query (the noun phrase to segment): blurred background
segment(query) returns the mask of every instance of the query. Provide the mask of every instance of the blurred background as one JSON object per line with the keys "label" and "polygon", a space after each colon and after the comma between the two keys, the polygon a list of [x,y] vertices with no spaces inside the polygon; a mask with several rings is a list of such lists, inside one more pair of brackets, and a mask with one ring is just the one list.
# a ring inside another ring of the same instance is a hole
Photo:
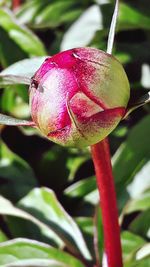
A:
{"label": "blurred background", "polygon": [[[47,187],[52,189],[67,212],[74,217],[84,235],[90,249],[92,245],[93,227],[93,219],[98,201],[93,164],[91,160],[90,152],[88,148],[81,150],[64,148],[52,143],[41,136],[37,130],[23,127],[12,127],[0,126],[1,139],[0,146],[0,194],[5,198],[43,221],[44,217],[37,212],[33,213],[31,207],[26,207],[24,199],[33,190],[37,187]],[[75,47],[91,46],[106,51],[108,34],[115,1],[107,0],[33,0],[19,1],[0,0],[0,72],[14,63],[29,58],[40,57],[42,63],[42,57]],[[126,260],[132,259],[142,246],[146,247],[146,257],[148,253],[147,244],[150,236],[150,211],[150,104],[135,111],[126,119],[120,123],[113,133],[109,136],[112,161],[116,187],[121,226],[124,243]],[[125,0],[120,2],[120,8],[113,54],[124,66],[131,86],[131,103],[150,90],[150,0]],[[31,116],[28,102],[28,86],[21,84],[5,84],[0,78],[0,112],[22,119],[27,119]],[[0,240],[22,237],[32,238],[50,243],[44,236],[35,229],[31,232],[30,224],[14,217],[2,216],[6,214],[0,210],[1,215],[0,224]],[[147,267],[149,265],[139,265]]]}

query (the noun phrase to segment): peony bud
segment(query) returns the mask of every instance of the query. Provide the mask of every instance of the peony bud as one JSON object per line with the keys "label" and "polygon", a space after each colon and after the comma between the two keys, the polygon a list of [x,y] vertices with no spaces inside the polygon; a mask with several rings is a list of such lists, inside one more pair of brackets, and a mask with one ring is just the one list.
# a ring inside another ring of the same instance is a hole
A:
{"label": "peony bud", "polygon": [[122,65],[112,56],[102,51],[92,48],[77,48],[59,53],[50,58],[47,58],[35,74],[30,85],[30,99],[31,113],[33,121],[43,134],[51,140],[59,144],[66,146],[71,146],[82,147],[94,144],[105,138],[117,125],[124,115],[127,104],[129,99],[130,91],[128,80]]}

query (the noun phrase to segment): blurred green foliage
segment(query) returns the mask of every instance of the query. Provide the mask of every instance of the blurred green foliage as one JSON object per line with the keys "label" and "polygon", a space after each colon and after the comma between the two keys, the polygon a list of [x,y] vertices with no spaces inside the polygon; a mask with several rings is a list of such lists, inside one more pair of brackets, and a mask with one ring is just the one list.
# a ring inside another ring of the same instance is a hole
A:
{"label": "blurred green foliage", "polygon": [[[0,266],[24,266],[57,266],[80,267],[87,266],[91,267],[97,262],[98,267],[102,262],[103,242],[102,223],[100,211],[97,205],[99,199],[94,174],[94,170],[89,149],[80,150],[63,148],[46,140],[34,129],[7,127],[0,126],[1,137],[0,146],[0,212],[1,216],[0,225]],[[44,59],[44,57],[72,47],[90,46],[106,50],[107,38],[113,10],[114,1],[108,0],[25,0],[13,11],[12,1],[4,0],[0,2],[0,67],[1,71],[0,78],[0,106],[1,112],[14,116],[20,119],[27,119],[31,116],[28,101],[28,91],[27,82]],[[150,146],[149,138],[150,134],[150,106],[146,105],[135,112],[122,122],[110,136],[110,140],[113,168],[116,186],[122,236],[124,267],[150,267],[150,246],[148,242],[150,235]],[[131,85],[131,102],[135,101],[138,97],[145,94],[150,88],[150,0],[125,0],[121,2],[113,54],[123,63]]]}

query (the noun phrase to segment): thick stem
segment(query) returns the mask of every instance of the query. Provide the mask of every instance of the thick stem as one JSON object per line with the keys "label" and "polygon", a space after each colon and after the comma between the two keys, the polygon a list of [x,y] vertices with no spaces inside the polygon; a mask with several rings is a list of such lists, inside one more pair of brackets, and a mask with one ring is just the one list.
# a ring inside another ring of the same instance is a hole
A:
{"label": "thick stem", "polygon": [[120,230],[118,220],[118,214],[115,189],[114,181],[112,173],[112,168],[111,164],[109,148],[109,144],[107,139],[106,139],[91,147],[92,155],[96,173],[98,187],[100,195],[100,204],[102,212],[103,227],[104,233],[104,245],[108,263],[108,267],[123,267],[122,260],[122,254],[120,238]]}
{"label": "thick stem", "polygon": [[14,10],[20,6],[21,2],[21,0],[12,0],[12,9]]}

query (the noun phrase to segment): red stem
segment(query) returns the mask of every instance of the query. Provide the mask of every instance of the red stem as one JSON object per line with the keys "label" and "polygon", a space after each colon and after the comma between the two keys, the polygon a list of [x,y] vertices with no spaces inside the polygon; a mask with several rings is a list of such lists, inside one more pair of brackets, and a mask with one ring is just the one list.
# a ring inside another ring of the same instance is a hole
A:
{"label": "red stem", "polygon": [[12,0],[12,9],[14,10],[20,6],[21,4],[21,0]]}
{"label": "red stem", "polygon": [[120,230],[118,220],[118,214],[116,198],[115,188],[110,157],[109,144],[107,139],[104,140],[95,145],[91,146],[92,155],[96,173],[97,179],[97,183],[100,195],[100,204],[102,212],[103,227],[104,235],[104,243],[106,255],[107,255],[108,267],[123,267],[122,258],[122,254],[120,238]]}

